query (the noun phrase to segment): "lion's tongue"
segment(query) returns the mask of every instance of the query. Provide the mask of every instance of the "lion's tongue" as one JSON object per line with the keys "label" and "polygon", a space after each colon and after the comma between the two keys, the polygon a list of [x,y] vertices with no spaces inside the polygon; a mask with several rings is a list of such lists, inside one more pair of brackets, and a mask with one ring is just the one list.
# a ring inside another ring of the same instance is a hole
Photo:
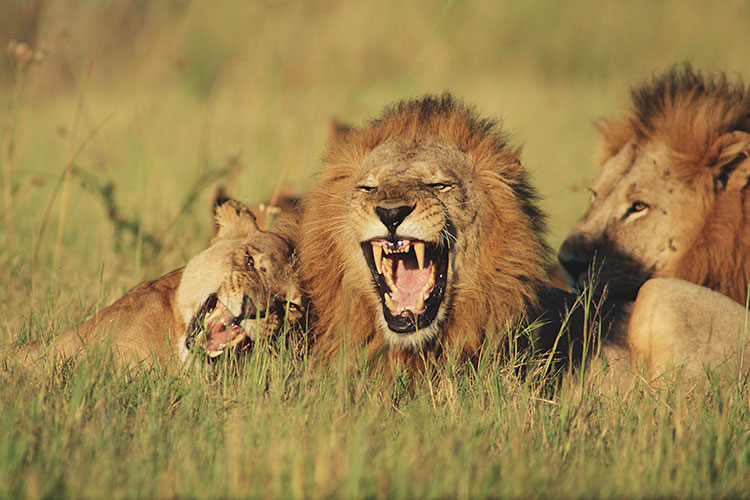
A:
{"label": "lion's tongue", "polygon": [[[414,310],[432,272],[432,265],[426,266],[421,270],[410,265],[406,265],[406,259],[398,259],[396,268],[394,274],[394,282],[397,288],[391,292],[391,297],[400,307],[409,309],[418,314],[423,312],[423,307],[418,310]],[[424,300],[429,295],[429,291],[425,291]]]}
{"label": "lion's tongue", "polygon": [[227,328],[227,324],[229,319],[227,310],[224,305],[219,302],[216,309],[213,311],[207,321],[209,326],[206,344],[206,349],[209,354],[220,354],[234,338],[241,333],[241,328],[237,325],[233,324]]}

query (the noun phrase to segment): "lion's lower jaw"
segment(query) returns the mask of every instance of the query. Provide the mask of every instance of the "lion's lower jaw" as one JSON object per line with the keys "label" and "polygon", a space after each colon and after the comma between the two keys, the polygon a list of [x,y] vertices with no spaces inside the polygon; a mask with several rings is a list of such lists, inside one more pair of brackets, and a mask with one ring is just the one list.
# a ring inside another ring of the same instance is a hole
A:
{"label": "lion's lower jaw", "polygon": [[381,314],[378,318],[378,328],[380,332],[384,337],[386,342],[390,347],[401,350],[418,351],[423,349],[427,346],[435,343],[439,338],[442,329],[441,325],[443,315],[441,310],[438,317],[428,326],[409,333],[398,333],[391,330]]}

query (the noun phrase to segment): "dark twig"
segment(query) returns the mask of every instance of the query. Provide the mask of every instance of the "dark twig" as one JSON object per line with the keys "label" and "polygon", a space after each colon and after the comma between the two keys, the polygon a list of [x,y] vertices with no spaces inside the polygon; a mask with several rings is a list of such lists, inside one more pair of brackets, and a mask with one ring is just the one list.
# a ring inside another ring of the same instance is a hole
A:
{"label": "dark twig", "polygon": [[121,211],[118,207],[115,198],[115,187],[113,183],[101,183],[96,176],[77,166],[73,166],[71,172],[76,177],[80,179],[83,187],[99,195],[99,197],[106,210],[108,217],[114,226],[115,232],[115,249],[119,251],[121,242],[121,236],[123,232],[128,232],[136,239],[140,236],[143,242],[151,247],[154,253],[158,253],[163,247],[163,242],[152,233],[143,231],[140,221],[132,217],[130,218],[123,216]]}
{"label": "dark twig", "polygon": [[179,218],[186,213],[195,202],[201,192],[211,184],[225,177],[230,175],[241,166],[239,159],[236,155],[230,157],[222,168],[210,169],[197,179],[186,197],[179,211],[172,219],[163,230],[163,234],[167,234],[173,227]]}

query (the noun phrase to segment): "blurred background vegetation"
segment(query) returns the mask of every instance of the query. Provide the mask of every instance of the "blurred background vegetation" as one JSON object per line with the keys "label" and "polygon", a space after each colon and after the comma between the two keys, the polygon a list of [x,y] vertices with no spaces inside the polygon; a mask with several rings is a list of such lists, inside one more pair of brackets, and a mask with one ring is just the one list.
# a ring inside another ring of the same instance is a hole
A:
{"label": "blurred background vegetation", "polygon": [[468,1],[290,1],[3,0],[0,22],[0,45],[9,49],[0,61],[2,220],[0,227],[0,280],[8,285],[0,295],[3,327],[39,294],[54,298],[53,312],[80,317],[80,309],[67,313],[74,302],[86,308],[110,301],[136,282],[182,264],[205,244],[210,230],[209,205],[214,186],[224,183],[232,195],[249,202],[267,198],[286,167],[286,183],[303,190],[318,167],[331,118],[357,123],[377,115],[386,104],[407,97],[448,90],[477,106],[483,114],[501,118],[516,144],[524,144],[523,158],[550,214],[550,241],[555,247],[586,205],[586,186],[594,174],[598,136],[590,124],[598,117],[621,113],[630,87],[674,64],[687,61],[704,70],[750,75],[750,3],[740,0],[717,3],[700,0],[605,2],[577,0],[562,2],[474,0]]}
{"label": "blurred background vegetation", "polygon": [[[620,114],[628,98],[628,88],[677,63],[690,62],[698,69],[750,78],[750,3],[745,0],[518,1],[500,0],[439,1],[251,0],[199,1],[173,0],[0,0],[0,91],[0,336],[0,342],[49,336],[111,302],[136,283],[186,263],[211,237],[210,204],[215,187],[223,184],[232,195],[249,202],[267,199],[286,169],[286,184],[303,191],[318,167],[332,117],[359,124],[398,99],[450,90],[488,115],[501,118],[517,144],[550,213],[550,243],[555,247],[587,204],[587,185],[596,171],[597,134],[590,123],[598,117]],[[513,366],[448,367],[433,380],[422,380],[409,396],[398,384],[391,392],[365,373],[326,377],[282,356],[274,358],[260,350],[240,376],[176,376],[159,370],[132,375],[95,360],[45,369],[40,376],[30,376],[8,357],[0,361],[0,497],[375,497],[725,497],[746,496],[750,454],[747,379],[712,378],[706,389],[644,388],[611,398],[590,390],[546,399],[543,385],[517,379]]]}

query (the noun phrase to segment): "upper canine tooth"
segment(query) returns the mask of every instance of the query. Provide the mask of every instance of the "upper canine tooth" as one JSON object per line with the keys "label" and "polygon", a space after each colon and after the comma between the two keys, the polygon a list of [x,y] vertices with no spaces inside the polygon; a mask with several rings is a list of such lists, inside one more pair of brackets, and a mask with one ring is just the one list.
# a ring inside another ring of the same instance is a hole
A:
{"label": "upper canine tooth", "polygon": [[418,269],[421,270],[424,268],[425,246],[424,242],[418,242],[413,244],[413,246],[415,253],[418,265]]}
{"label": "upper canine tooth", "polygon": [[383,249],[381,246],[373,245],[372,248],[374,262],[378,273],[382,275],[382,255]]}

